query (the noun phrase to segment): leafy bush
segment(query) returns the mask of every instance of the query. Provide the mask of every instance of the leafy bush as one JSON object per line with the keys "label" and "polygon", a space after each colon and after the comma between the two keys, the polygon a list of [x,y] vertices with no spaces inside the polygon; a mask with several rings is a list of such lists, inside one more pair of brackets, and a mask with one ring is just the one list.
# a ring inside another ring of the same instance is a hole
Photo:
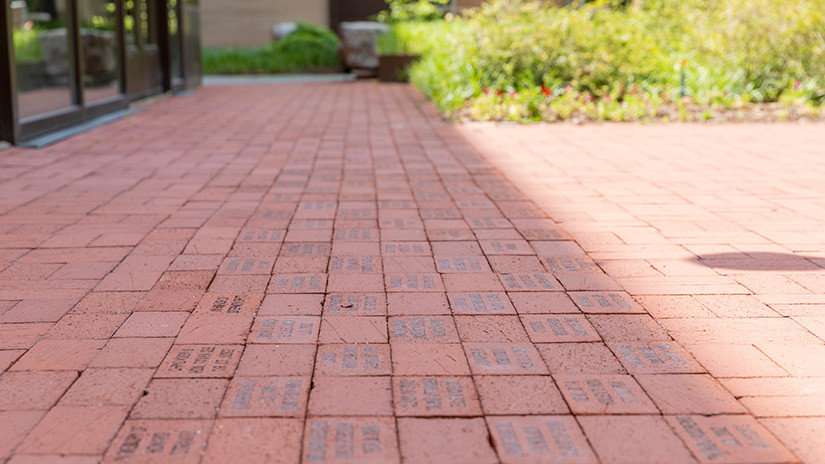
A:
{"label": "leafy bush", "polygon": [[389,23],[411,21],[432,21],[442,19],[445,14],[445,7],[451,2],[448,0],[386,0],[388,8],[382,11],[375,16],[378,21]]}
{"label": "leafy bush", "polygon": [[448,115],[493,120],[549,120],[581,117],[612,120],[632,120],[656,117],[664,106],[716,108],[733,108],[753,102],[800,101],[819,106],[825,99],[825,0],[645,0],[640,8],[612,7],[606,0],[581,6],[543,7],[536,1],[495,0],[452,22],[440,21],[426,30],[440,46],[427,48],[429,52],[411,71],[411,80]]}
{"label": "leafy bush", "polygon": [[38,39],[39,31],[36,29],[24,30],[26,29],[13,29],[13,43],[14,47],[15,61],[19,63],[35,63],[43,59],[41,46]]}
{"label": "leafy bush", "polygon": [[202,52],[203,68],[205,73],[245,74],[299,72],[334,71],[340,70],[341,64],[337,56],[338,38],[332,31],[308,24],[298,24],[296,30],[277,41],[262,47],[226,49],[206,48]]}

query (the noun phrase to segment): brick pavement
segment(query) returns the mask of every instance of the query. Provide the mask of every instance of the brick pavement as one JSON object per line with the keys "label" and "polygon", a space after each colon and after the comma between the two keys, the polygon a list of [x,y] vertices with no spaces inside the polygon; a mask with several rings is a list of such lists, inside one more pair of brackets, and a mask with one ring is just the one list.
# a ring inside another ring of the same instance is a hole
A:
{"label": "brick pavement", "polygon": [[823,462],[825,427],[825,201],[825,131],[821,125],[719,126],[448,126],[409,86],[362,84],[217,86],[147,105],[136,115],[38,151],[11,148],[0,153],[0,462],[291,462],[530,463]]}

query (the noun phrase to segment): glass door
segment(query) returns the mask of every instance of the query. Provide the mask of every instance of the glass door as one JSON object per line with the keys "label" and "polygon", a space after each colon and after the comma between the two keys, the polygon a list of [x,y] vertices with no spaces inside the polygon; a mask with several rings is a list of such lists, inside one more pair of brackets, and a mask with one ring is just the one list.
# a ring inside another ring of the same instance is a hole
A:
{"label": "glass door", "polygon": [[163,82],[159,42],[158,13],[157,2],[153,0],[126,0],[124,14],[124,28],[126,51],[126,90],[131,99],[162,91]]}
{"label": "glass door", "polygon": [[24,120],[29,118],[72,108],[76,99],[73,89],[73,43],[70,31],[71,17],[68,2],[64,0],[13,0],[11,4],[12,42],[18,91],[18,117]]}

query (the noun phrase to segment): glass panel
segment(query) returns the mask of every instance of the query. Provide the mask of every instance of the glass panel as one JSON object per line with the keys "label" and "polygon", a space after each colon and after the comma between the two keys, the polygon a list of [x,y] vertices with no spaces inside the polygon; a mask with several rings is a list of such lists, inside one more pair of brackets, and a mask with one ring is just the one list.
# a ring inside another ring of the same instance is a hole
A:
{"label": "glass panel", "polygon": [[70,69],[69,40],[67,27],[69,16],[66,0],[16,0],[12,2],[13,34],[13,43],[17,76],[19,117],[24,118],[69,107],[73,104],[70,86]]}
{"label": "glass panel", "polygon": [[171,75],[173,79],[182,77],[181,48],[181,40],[179,16],[178,17],[179,7],[179,0],[168,0],[167,3],[170,58],[170,67]]}
{"label": "glass panel", "polygon": [[107,0],[79,0],[78,5],[81,28],[80,39],[82,51],[82,65],[84,93],[84,99],[86,103],[92,102],[115,96],[121,91],[119,87],[116,9],[115,1]]}

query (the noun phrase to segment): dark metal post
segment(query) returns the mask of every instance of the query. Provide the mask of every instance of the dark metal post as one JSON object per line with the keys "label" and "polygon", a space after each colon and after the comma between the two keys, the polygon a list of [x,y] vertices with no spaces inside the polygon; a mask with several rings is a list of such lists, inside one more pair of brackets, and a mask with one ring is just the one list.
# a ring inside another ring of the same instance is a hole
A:
{"label": "dark metal post", "polygon": [[9,0],[3,0],[0,10],[0,139],[12,143],[17,140],[17,112],[16,81],[12,32],[10,5]]}

